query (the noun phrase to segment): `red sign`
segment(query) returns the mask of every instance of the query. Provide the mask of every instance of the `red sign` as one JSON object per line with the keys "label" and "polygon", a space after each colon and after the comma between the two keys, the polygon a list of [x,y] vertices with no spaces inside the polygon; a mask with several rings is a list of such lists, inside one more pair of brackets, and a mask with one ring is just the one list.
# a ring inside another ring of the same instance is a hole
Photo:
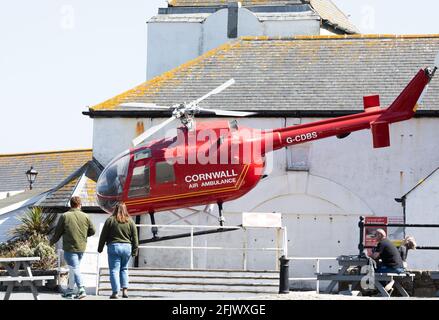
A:
{"label": "red sign", "polygon": [[[375,236],[375,231],[378,229],[383,229],[386,233],[387,235],[387,228],[386,226],[376,227],[367,227],[367,224],[380,224],[387,225],[388,221],[388,217],[365,217],[364,240],[365,238],[364,243],[366,247],[371,246],[375,247],[377,244],[377,240]],[[372,249],[367,249],[368,255],[371,255],[372,251]]]}

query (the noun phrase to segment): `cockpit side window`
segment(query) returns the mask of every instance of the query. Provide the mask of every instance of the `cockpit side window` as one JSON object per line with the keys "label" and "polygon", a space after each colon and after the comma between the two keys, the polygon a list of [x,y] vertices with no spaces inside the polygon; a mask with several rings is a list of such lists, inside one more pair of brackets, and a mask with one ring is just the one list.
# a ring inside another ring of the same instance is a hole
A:
{"label": "cockpit side window", "polygon": [[139,166],[134,168],[129,189],[128,196],[131,198],[148,196],[150,192],[150,169],[149,164],[145,166]]}
{"label": "cockpit side window", "polygon": [[174,167],[166,161],[161,161],[163,162],[157,162],[156,165],[156,183],[159,184],[167,183],[176,181],[175,180],[175,178]]}

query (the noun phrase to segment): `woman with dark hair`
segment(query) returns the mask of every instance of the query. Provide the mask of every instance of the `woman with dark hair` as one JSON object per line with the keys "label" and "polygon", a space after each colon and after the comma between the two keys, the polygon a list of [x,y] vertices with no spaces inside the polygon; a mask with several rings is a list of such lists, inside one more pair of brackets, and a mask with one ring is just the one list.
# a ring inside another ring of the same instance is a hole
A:
{"label": "woman with dark hair", "polygon": [[119,291],[122,287],[122,297],[128,298],[128,264],[131,256],[136,256],[138,247],[138,236],[136,227],[134,222],[129,215],[125,203],[119,203],[115,208],[113,213],[106,221],[101,232],[99,241],[98,252],[102,252],[105,244],[107,244],[108,262],[110,273],[110,279],[112,290],[112,294],[109,299],[117,299]]}

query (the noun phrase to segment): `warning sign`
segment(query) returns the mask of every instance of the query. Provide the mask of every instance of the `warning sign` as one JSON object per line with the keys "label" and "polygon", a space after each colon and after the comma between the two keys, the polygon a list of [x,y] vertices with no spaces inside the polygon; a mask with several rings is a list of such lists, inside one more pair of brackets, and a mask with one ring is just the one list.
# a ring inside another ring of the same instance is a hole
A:
{"label": "warning sign", "polygon": [[[367,227],[367,224],[380,224],[387,225],[388,221],[388,217],[365,217],[365,221],[364,236],[365,241],[364,243],[366,247],[370,247],[368,246],[374,247],[376,246],[378,241],[377,240],[375,236],[375,231],[378,229],[383,229],[386,233],[387,235],[387,228],[386,226],[378,227]],[[372,251],[372,249],[367,249],[368,255],[371,255]]]}

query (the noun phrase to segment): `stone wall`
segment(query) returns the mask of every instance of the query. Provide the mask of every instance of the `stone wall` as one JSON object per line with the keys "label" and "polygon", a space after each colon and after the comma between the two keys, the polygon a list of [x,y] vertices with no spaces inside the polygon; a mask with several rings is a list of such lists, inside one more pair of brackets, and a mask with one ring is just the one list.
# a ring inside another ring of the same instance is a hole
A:
{"label": "stone wall", "polygon": [[[439,271],[427,271],[415,270],[410,272],[415,274],[413,285],[413,290],[412,288],[411,294],[416,297],[439,297]],[[408,286],[407,289],[405,284],[404,286],[409,293]]]}

